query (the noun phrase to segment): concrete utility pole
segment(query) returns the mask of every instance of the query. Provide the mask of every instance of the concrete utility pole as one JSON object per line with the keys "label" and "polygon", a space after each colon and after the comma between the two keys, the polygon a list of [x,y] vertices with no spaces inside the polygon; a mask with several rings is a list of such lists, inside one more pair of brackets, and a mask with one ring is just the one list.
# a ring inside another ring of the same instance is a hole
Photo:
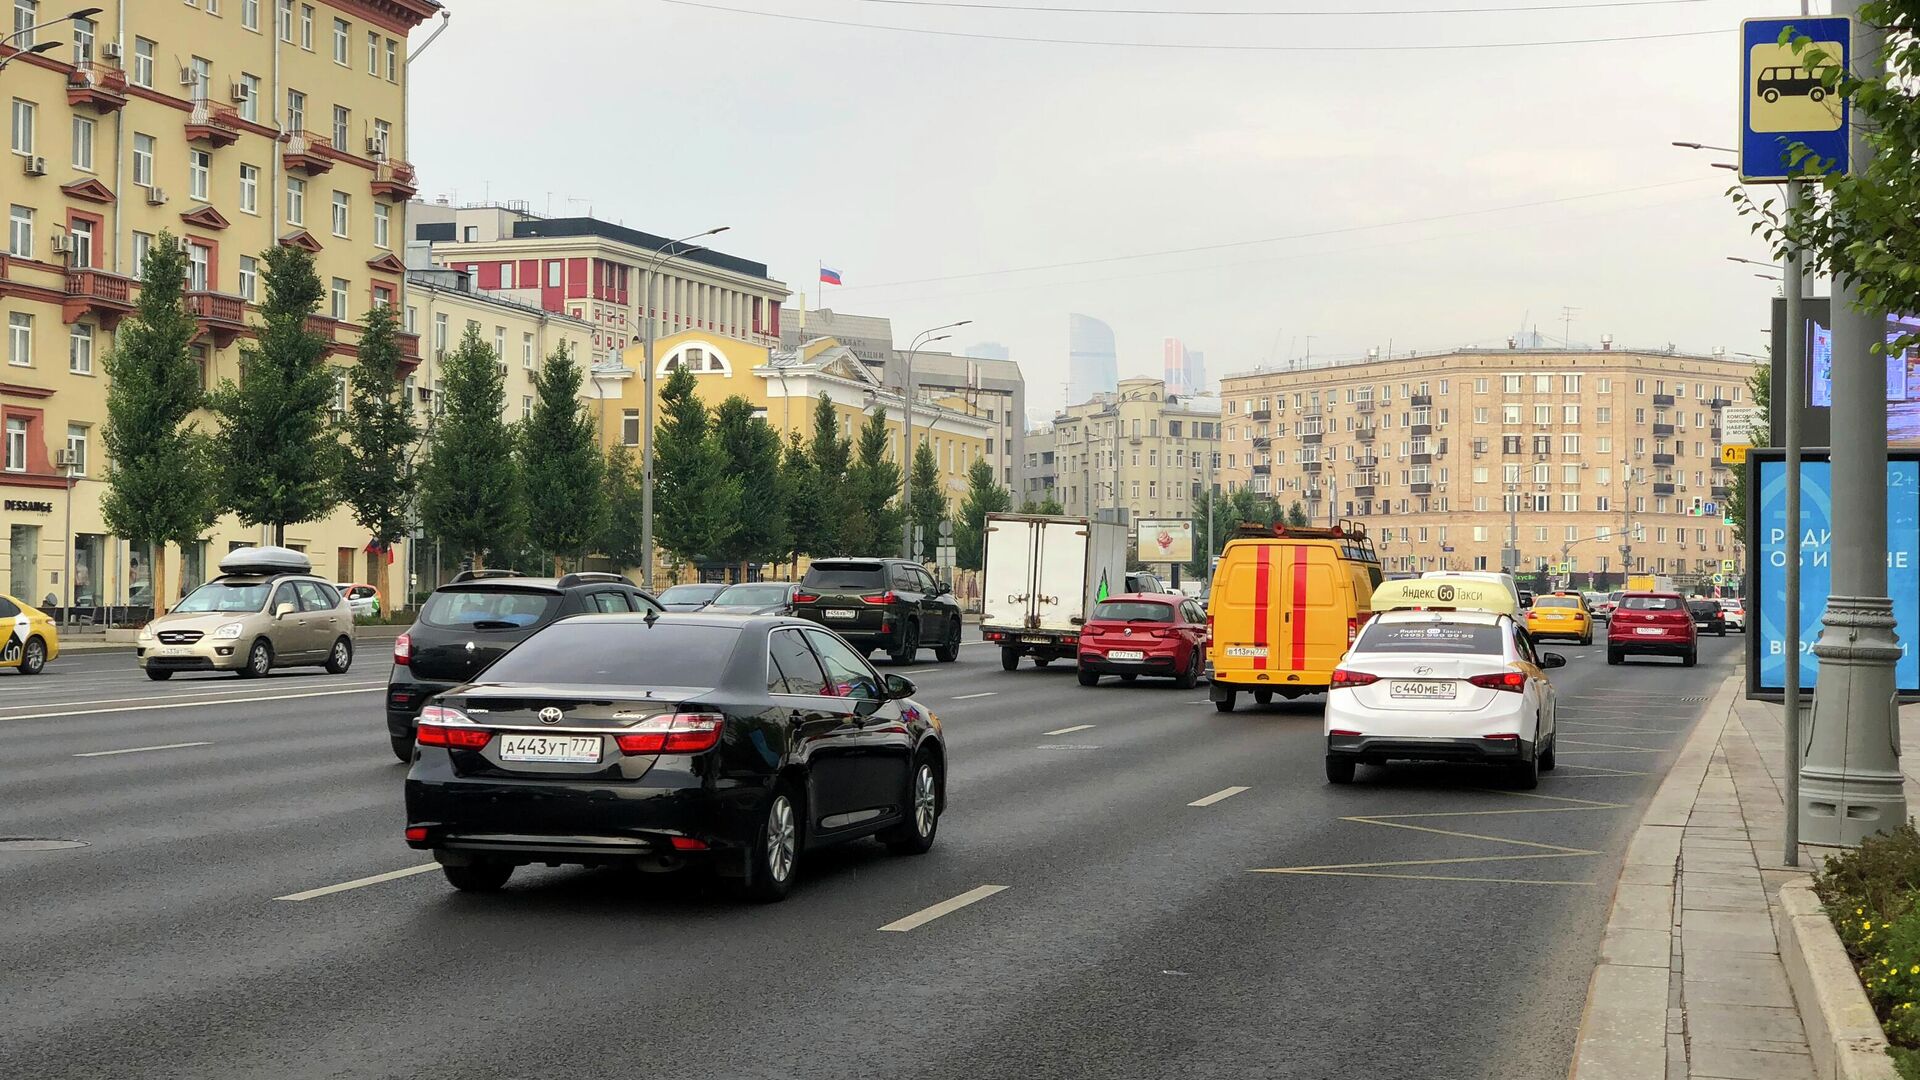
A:
{"label": "concrete utility pole", "polygon": [[[1887,582],[1887,415],[1883,366],[1874,349],[1886,341],[1884,312],[1855,310],[1861,296],[1857,282],[1837,276],[1833,283],[1833,417],[1832,447],[1831,584],[1820,637],[1812,650],[1820,661],[1796,810],[1804,843],[1853,846],[1874,833],[1903,824],[1908,815],[1898,761],[1895,665],[1901,654]],[[1852,74],[1874,79],[1882,73],[1883,33],[1860,16],[1861,0],[1835,0],[1833,14],[1852,18]],[[1874,154],[1857,113],[1849,130],[1851,165],[1856,174],[1867,172]],[[1799,553],[1799,522],[1793,521],[1796,537],[1789,551]],[[1801,404],[1790,399],[1789,414]]]}
{"label": "concrete utility pole", "polygon": [[688,242],[728,231],[729,226],[721,226],[669,242],[656,249],[643,271],[643,375],[644,413],[642,435],[642,510],[643,586],[649,593],[653,590],[654,544],[654,420],[656,388],[654,349],[655,331],[654,278],[674,259],[700,249],[679,247]]}
{"label": "concrete utility pole", "polygon": [[914,360],[918,350],[930,344],[948,339],[949,335],[932,336],[943,330],[951,329],[970,324],[971,320],[963,320],[924,331],[914,338],[906,355],[904,383],[902,391],[903,405],[902,483],[901,504],[903,516],[903,558],[919,561],[919,555],[913,551],[913,532],[915,525],[911,504],[912,484],[912,461],[915,447],[913,441],[913,412],[915,393]]}

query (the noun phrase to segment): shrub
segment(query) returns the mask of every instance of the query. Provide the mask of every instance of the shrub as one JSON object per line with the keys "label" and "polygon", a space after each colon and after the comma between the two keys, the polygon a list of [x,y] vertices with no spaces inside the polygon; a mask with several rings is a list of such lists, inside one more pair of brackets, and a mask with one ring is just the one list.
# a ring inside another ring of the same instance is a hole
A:
{"label": "shrub", "polygon": [[[1891,1044],[1909,1051],[1920,1050],[1920,902],[1920,833],[1910,821],[1895,831],[1870,837],[1858,848],[1830,858],[1813,883],[1854,963]],[[1913,1055],[1895,1054],[1905,1072]]]}

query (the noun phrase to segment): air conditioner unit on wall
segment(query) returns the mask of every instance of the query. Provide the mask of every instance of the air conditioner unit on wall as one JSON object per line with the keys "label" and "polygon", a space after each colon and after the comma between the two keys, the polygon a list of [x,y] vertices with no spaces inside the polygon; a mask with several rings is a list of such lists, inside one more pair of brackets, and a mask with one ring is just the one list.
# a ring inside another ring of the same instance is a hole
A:
{"label": "air conditioner unit on wall", "polygon": [[78,464],[75,453],[70,449],[62,448],[55,451],[53,464],[58,468],[69,468]]}
{"label": "air conditioner unit on wall", "polygon": [[179,84],[183,86],[193,86],[197,85],[198,79],[197,73],[190,67],[183,67],[179,69]]}
{"label": "air conditioner unit on wall", "polygon": [[148,189],[146,200],[148,204],[156,206],[165,204],[168,201],[169,197],[163,188],[156,186]]}
{"label": "air conditioner unit on wall", "polygon": [[118,41],[105,43],[101,48],[101,54],[104,59],[119,62],[124,56],[124,48]]}
{"label": "air conditioner unit on wall", "polygon": [[71,254],[74,249],[74,241],[70,234],[56,234],[50,238],[50,251],[55,254]]}
{"label": "air conditioner unit on wall", "polygon": [[42,156],[28,156],[23,161],[25,174],[29,176],[43,176],[47,174],[46,159]]}

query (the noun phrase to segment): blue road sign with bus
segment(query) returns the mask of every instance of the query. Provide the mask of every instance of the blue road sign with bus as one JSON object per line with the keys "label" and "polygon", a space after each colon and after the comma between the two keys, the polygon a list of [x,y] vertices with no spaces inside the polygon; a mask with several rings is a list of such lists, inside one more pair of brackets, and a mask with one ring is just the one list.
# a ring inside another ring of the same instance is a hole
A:
{"label": "blue road sign with bus", "polygon": [[[1800,643],[1802,688],[1815,686],[1819,664],[1811,649],[1822,631],[1821,620],[1831,588],[1830,541],[1832,524],[1831,467],[1824,450],[1808,451],[1802,462],[1801,522],[1797,537],[1787,524],[1785,510],[1786,469],[1780,450],[1755,448],[1749,460],[1749,481],[1757,481],[1758,496],[1750,512],[1748,537],[1757,551],[1749,559],[1749,696],[1774,698],[1784,693],[1785,572],[1789,552],[1798,551],[1801,567]],[[1897,685],[1904,698],[1920,694],[1920,652],[1913,647],[1920,634],[1920,454],[1892,452],[1887,468],[1887,544],[1888,594],[1892,599],[1902,654],[1896,666]]]}
{"label": "blue road sign with bus", "polygon": [[[1741,90],[1740,177],[1749,182],[1778,182],[1793,178],[1788,165],[1789,148],[1799,142],[1829,164],[1819,172],[1847,173],[1849,166],[1847,130],[1849,103],[1826,90],[1811,59],[1815,47],[1843,66],[1851,61],[1851,22],[1846,16],[1744,19],[1741,36]],[[1800,53],[1780,42],[1781,33],[1789,28],[1815,43]]]}

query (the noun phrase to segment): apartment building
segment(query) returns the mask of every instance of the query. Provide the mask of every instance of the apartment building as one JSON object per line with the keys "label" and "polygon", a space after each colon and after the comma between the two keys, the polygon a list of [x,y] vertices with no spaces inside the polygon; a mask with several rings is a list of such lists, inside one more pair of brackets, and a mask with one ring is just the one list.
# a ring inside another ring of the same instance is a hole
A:
{"label": "apartment building", "polygon": [[1028,479],[1019,496],[1038,501],[1050,493],[1070,513],[1126,521],[1139,517],[1165,518],[1203,517],[1206,487],[1221,475],[1220,446],[1221,415],[1216,400],[1168,394],[1163,380],[1147,378],[1121,379],[1115,392],[1099,394],[1058,414],[1047,432],[1028,435],[1026,461]]}
{"label": "apartment building", "polygon": [[1367,524],[1388,572],[1498,568],[1514,557],[1521,573],[1567,572],[1578,587],[1619,582],[1623,567],[1700,581],[1744,565],[1731,529],[1721,519],[1731,477],[1719,456],[1722,408],[1742,404],[1752,366],[1743,360],[1608,348],[1597,351],[1475,350],[1299,369],[1246,372],[1223,378],[1223,479],[1287,506],[1298,500],[1316,521],[1351,517]]}
{"label": "apartment building", "polygon": [[[4,427],[0,587],[24,597],[86,607],[149,603],[147,555],[110,534],[100,512],[103,470],[99,438],[107,397],[102,359],[114,347],[117,324],[134,309],[143,254],[162,230],[183,238],[190,260],[187,300],[202,326],[194,348],[208,384],[237,376],[241,343],[254,334],[252,312],[261,295],[261,254],[278,243],[312,251],[328,299],[312,325],[329,339],[335,364],[353,363],[360,320],[372,305],[404,303],[405,271],[398,254],[416,179],[406,159],[407,33],[441,8],[437,0],[132,0],[75,20],[50,0],[12,0],[12,43],[1,48],[10,155],[0,159],[0,201],[8,220],[7,243],[0,255],[0,320],[6,326],[5,362],[0,364],[0,427]],[[289,527],[289,544],[307,550],[324,574],[383,582],[384,557],[364,552],[368,538],[345,512]],[[199,540],[171,553],[167,582],[192,586],[228,549],[261,540],[261,531],[224,518]],[[418,338],[402,336],[402,350],[417,358]],[[24,51],[50,42],[60,45],[45,54]]]}
{"label": "apartment building", "polygon": [[[505,380],[504,418],[511,422],[530,418],[537,392],[534,384],[545,360],[564,346],[583,368],[591,363],[594,325],[585,320],[553,312],[475,288],[466,271],[441,270],[415,271],[407,273],[409,286],[404,318],[405,329],[426,341],[424,361],[406,379],[408,398],[421,418],[433,415],[443,383],[441,368],[445,353],[457,347],[470,326],[497,355]],[[590,389],[583,387],[582,399],[591,399]]]}
{"label": "apartment building", "polygon": [[[998,482],[1012,491],[1019,491],[1024,483],[1026,389],[1020,366],[1013,361],[969,357],[950,353],[919,351],[913,356],[913,384],[920,399],[957,400],[970,415],[988,422],[994,429],[987,439],[986,457],[993,465]],[[898,394],[906,384],[906,353],[894,350],[881,373],[885,386]]]}

